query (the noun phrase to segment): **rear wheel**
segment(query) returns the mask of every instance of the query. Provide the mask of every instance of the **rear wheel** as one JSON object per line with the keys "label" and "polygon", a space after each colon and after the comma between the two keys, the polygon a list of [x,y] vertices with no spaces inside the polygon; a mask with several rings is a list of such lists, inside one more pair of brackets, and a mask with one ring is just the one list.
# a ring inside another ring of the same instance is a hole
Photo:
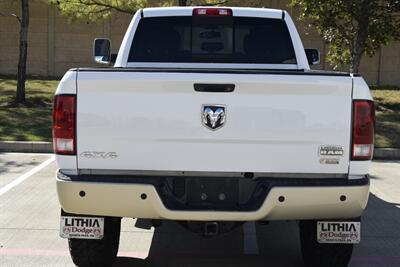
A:
{"label": "rear wheel", "polygon": [[346,267],[350,261],[353,249],[353,244],[324,244],[318,243],[317,238],[317,221],[300,221],[299,225],[300,231],[301,250],[305,266],[308,267]]}
{"label": "rear wheel", "polygon": [[106,217],[104,221],[104,234],[103,238],[98,240],[88,239],[69,239],[69,249],[72,260],[75,265],[81,267],[110,267],[114,262],[118,253],[120,232],[121,218]]}

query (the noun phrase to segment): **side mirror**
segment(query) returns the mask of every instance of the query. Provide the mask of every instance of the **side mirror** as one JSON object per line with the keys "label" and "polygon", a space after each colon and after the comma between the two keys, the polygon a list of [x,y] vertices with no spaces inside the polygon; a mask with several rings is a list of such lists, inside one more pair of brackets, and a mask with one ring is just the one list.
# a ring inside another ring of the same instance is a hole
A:
{"label": "side mirror", "polygon": [[111,62],[111,43],[109,39],[101,38],[96,38],[94,41],[94,60],[96,63],[105,64],[110,64]]}
{"label": "side mirror", "polygon": [[319,53],[318,49],[305,49],[306,56],[309,64],[312,65],[316,65],[320,64],[320,51]]}

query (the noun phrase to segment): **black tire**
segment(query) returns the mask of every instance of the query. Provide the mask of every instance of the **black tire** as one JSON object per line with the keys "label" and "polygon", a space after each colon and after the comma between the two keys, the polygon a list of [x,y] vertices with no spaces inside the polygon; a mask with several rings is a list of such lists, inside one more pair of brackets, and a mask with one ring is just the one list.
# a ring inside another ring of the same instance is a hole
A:
{"label": "black tire", "polygon": [[104,223],[104,234],[103,239],[98,240],[84,239],[68,239],[70,255],[74,264],[79,267],[110,267],[114,262],[118,253],[120,233],[121,219],[122,218],[106,217]]}
{"label": "black tire", "polygon": [[317,238],[317,221],[300,221],[299,225],[300,231],[301,250],[303,258],[304,263],[306,267],[346,267],[351,259],[353,248],[353,244],[322,244],[318,243]]}

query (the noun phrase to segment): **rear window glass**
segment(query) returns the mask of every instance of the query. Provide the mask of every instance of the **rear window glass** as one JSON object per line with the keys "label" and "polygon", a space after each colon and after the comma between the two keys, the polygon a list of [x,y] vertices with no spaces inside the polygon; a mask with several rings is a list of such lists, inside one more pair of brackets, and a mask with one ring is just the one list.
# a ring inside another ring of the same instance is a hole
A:
{"label": "rear window glass", "polygon": [[270,64],[296,64],[295,54],[289,32],[285,22],[279,19],[239,17],[223,17],[201,16],[195,17],[185,16],[177,17],[154,17],[141,19],[134,37],[129,56],[129,62],[153,62],[210,63],[247,63]]}

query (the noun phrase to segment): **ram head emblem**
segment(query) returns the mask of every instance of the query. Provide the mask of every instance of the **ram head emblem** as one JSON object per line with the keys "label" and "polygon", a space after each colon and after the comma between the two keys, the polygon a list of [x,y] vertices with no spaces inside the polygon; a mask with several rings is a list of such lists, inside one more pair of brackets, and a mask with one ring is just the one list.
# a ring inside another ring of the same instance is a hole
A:
{"label": "ram head emblem", "polygon": [[203,105],[202,108],[202,121],[203,125],[212,130],[215,130],[220,128],[225,124],[226,118],[226,110],[225,106],[219,105]]}

